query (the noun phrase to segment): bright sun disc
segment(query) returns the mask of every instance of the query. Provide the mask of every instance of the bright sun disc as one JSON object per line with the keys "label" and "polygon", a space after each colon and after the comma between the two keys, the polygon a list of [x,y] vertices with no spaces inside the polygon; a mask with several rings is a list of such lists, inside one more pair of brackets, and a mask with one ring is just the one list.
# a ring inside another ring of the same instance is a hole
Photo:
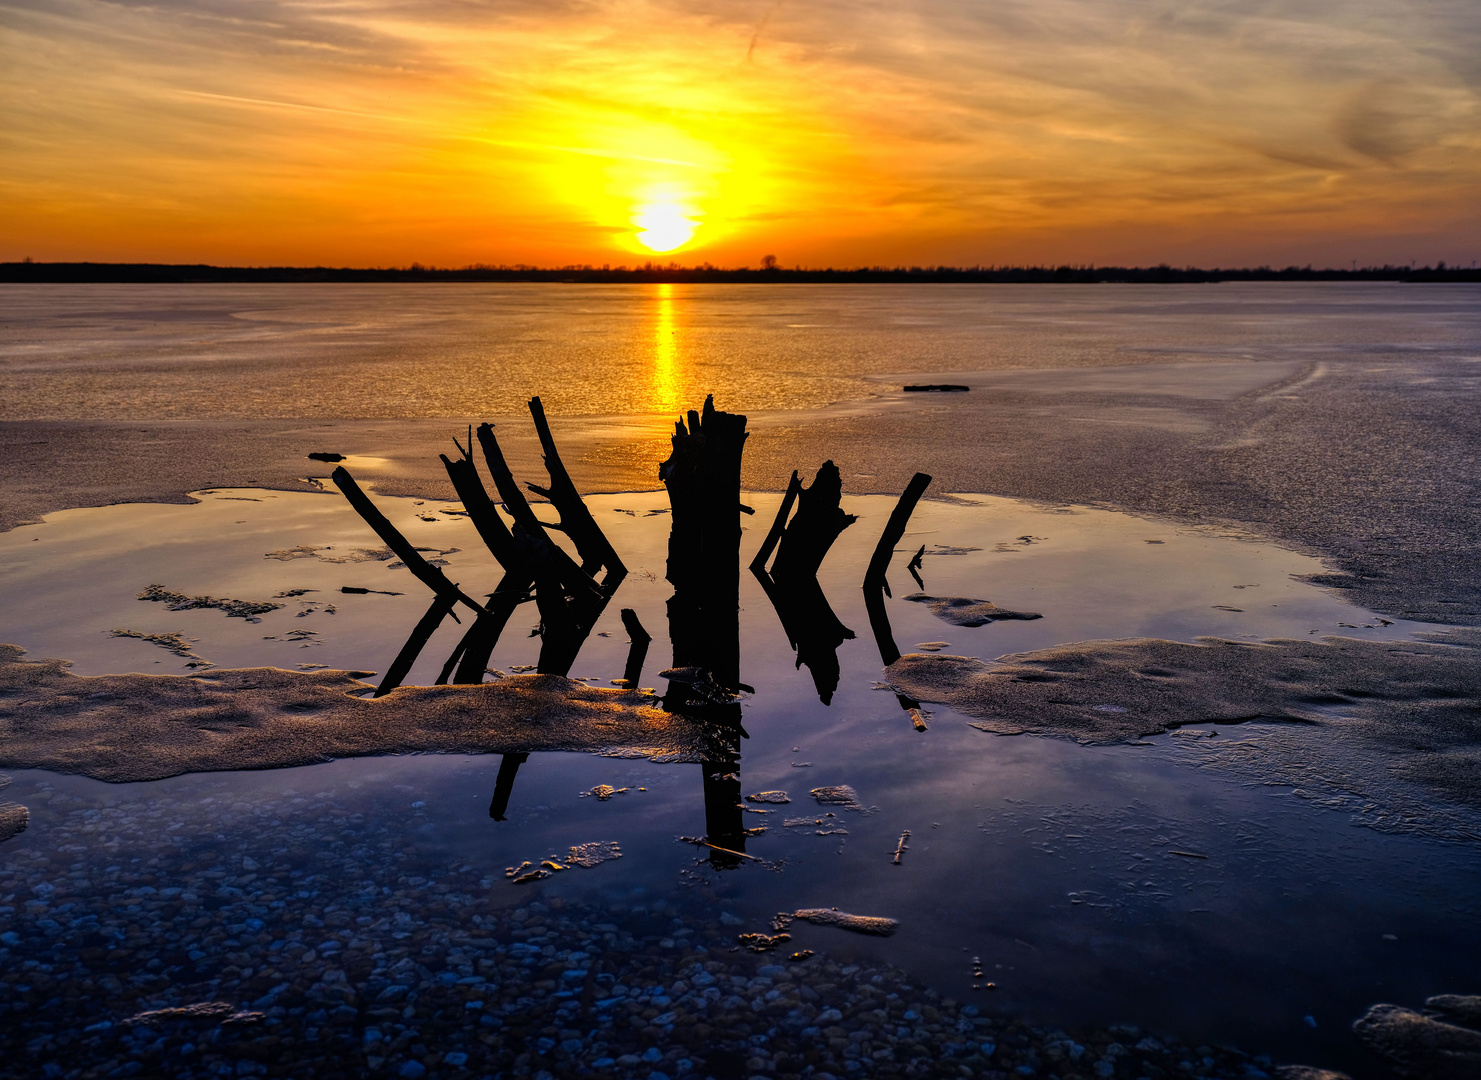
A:
{"label": "bright sun disc", "polygon": [[634,224],[639,228],[636,238],[643,246],[654,252],[670,252],[688,243],[699,225],[681,206],[671,203],[646,206],[634,219]]}

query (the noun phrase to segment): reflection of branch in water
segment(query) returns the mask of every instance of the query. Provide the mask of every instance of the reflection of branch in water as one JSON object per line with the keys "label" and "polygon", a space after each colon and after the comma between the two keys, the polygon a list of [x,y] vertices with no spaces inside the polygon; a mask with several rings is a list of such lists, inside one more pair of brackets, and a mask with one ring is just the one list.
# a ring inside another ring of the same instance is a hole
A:
{"label": "reflection of branch in water", "polygon": [[482,682],[497,643],[510,618],[519,605],[532,598],[528,590],[533,583],[527,580],[510,584],[510,575],[506,574],[489,598],[489,613],[478,617],[464,636],[444,670],[441,681],[445,682],[450,667],[456,662],[458,667],[452,679],[455,683],[475,683]]}
{"label": "reflection of branch in water", "polygon": [[624,671],[623,684],[626,690],[637,690],[641,680],[641,671],[652,639],[639,620],[635,610],[628,608],[622,608],[620,613],[622,621],[630,637],[630,648]]}
{"label": "reflection of branch in water", "polygon": [[506,821],[506,813],[514,782],[519,766],[528,760],[528,753],[510,753],[502,755],[494,793],[489,810],[489,815],[494,821]]}
{"label": "reflection of branch in water", "polygon": [[446,593],[437,593],[426,612],[416,625],[405,643],[379,683],[374,696],[380,697],[401,685],[420,653],[443,620],[452,610],[457,601],[456,596]]}
{"label": "reflection of branch in water", "polygon": [[[854,638],[854,633],[835,616],[816,577],[822,561],[838,536],[857,519],[841,510],[842,478],[832,460],[821,465],[811,486],[803,488],[795,471],[770,532],[749,567],[769,598],[797,655],[797,667],[807,664],[822,703],[829,704],[841,678],[836,648],[844,641]],[[778,553],[769,572],[765,564],[774,547]],[[798,507],[795,516],[787,520],[794,501]]]}
{"label": "reflection of branch in water", "polygon": [[772,525],[760,548],[750,564],[752,570],[764,569],[772,553],[782,537],[795,501],[802,490],[802,486],[798,472],[794,469],[785,494]]}
{"label": "reflection of branch in water", "polygon": [[795,651],[797,668],[807,664],[821,701],[829,705],[840,680],[840,666],[836,651],[843,641],[853,639],[856,635],[836,617],[815,577],[791,582],[783,589],[765,570],[752,566],[752,572],[770,600]]}
{"label": "reflection of branch in water", "polygon": [[924,590],[925,586],[922,578],[919,572],[923,567],[923,556],[925,552],[925,546],[923,543],[916,553],[907,565],[907,569],[911,574],[920,589]]}
{"label": "reflection of branch in water", "polygon": [[[867,584],[864,589],[865,602],[873,634],[884,666],[888,667],[900,659],[901,654],[895,642],[885,606],[884,586],[881,581],[872,586]],[[902,709],[909,715],[916,730],[925,731],[927,727],[920,702],[906,695],[897,693],[896,697]]]}

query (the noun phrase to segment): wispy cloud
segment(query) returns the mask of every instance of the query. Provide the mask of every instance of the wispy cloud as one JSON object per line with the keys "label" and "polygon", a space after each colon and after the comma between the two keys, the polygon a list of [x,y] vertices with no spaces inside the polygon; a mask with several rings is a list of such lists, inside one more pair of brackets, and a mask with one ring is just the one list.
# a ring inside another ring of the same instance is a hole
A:
{"label": "wispy cloud", "polygon": [[1449,235],[1481,244],[1473,178],[1481,164],[1481,8],[1468,0],[995,0],[819,0],[805,5],[753,0],[0,0],[1,213],[29,224],[2,240],[6,254],[393,261],[608,260],[625,241],[632,205],[666,191],[701,220],[696,253],[721,261],[775,249],[787,263],[885,259],[1132,258],[1156,243],[1216,262],[1228,253],[1340,244],[1346,238]]}

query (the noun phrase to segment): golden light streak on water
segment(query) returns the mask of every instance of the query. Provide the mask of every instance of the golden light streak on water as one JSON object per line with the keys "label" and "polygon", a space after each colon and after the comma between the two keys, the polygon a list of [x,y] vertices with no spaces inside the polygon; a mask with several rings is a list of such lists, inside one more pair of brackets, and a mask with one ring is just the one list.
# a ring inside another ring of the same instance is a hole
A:
{"label": "golden light streak on water", "polygon": [[654,338],[651,380],[653,411],[658,412],[672,412],[679,408],[681,399],[681,377],[679,371],[680,361],[674,286],[670,283],[654,284]]}

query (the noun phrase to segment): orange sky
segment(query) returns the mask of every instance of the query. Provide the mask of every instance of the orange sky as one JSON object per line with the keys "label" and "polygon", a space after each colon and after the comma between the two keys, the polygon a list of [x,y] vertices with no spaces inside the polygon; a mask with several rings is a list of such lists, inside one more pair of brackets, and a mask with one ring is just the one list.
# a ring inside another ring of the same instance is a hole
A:
{"label": "orange sky", "polygon": [[0,259],[363,265],[681,261],[751,266],[772,252],[786,265],[1043,262],[1249,264],[1481,259],[1481,4],[1364,0],[920,0],[914,3],[679,0],[195,0],[3,0],[0,12]]}

